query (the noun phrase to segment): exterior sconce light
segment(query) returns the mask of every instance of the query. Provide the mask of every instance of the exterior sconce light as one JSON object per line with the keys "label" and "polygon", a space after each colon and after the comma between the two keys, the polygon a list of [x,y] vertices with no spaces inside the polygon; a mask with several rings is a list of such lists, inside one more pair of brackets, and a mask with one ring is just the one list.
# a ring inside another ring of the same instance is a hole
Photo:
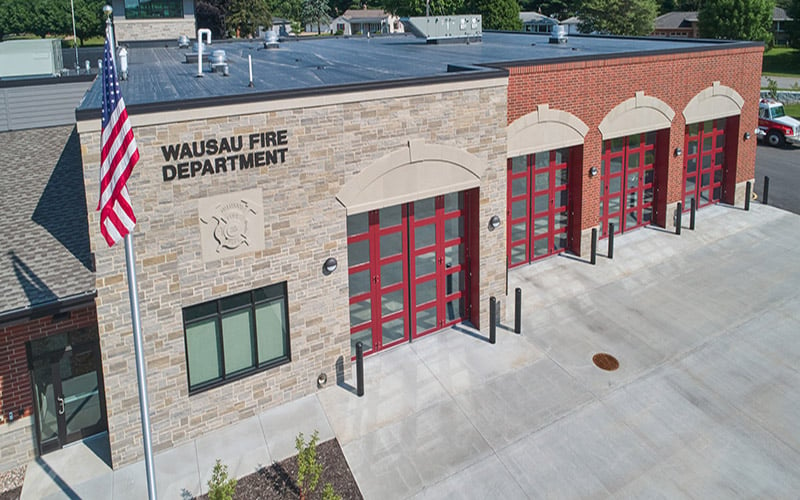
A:
{"label": "exterior sconce light", "polygon": [[327,382],[327,374],[323,372],[324,373],[320,373],[317,379],[317,387],[321,389],[322,388],[324,387]]}
{"label": "exterior sconce light", "polygon": [[594,166],[589,169],[589,173],[590,177],[593,177],[597,175],[598,174],[598,170],[597,167]]}
{"label": "exterior sconce light", "polygon": [[750,132],[745,132],[744,137],[744,139],[745,141],[750,139],[751,137],[751,136]]}
{"label": "exterior sconce light", "polygon": [[681,148],[679,147],[675,149],[675,153],[674,153],[676,157],[680,157],[681,156],[683,152]]}
{"label": "exterior sconce light", "polygon": [[328,275],[332,273],[337,269],[338,265],[337,261],[334,257],[330,257],[326,259],[323,265],[323,274]]}
{"label": "exterior sconce light", "polygon": [[491,232],[495,229],[500,226],[501,221],[499,216],[498,215],[494,215],[490,218],[489,222],[489,226],[488,228]]}

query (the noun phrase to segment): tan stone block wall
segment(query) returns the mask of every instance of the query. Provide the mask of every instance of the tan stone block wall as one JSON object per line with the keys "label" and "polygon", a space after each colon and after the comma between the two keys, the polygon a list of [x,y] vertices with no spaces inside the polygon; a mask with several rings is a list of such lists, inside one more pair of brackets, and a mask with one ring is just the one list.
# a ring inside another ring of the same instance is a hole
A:
{"label": "tan stone block wall", "polygon": [[33,420],[33,416],[17,418],[13,422],[0,425],[0,450],[2,450],[2,460],[0,460],[0,472],[2,472],[28,463],[34,459],[36,454],[36,439],[34,435]]}
{"label": "tan stone block wall", "polygon": [[120,20],[114,20],[114,30],[117,42],[160,40],[175,40],[177,46],[177,40],[180,35],[185,35],[192,39],[196,38],[195,20],[193,16],[175,19]]}
{"label": "tan stone block wall", "polygon": [[[199,435],[316,391],[316,376],[323,371],[333,380],[337,358],[349,363],[349,324],[345,209],[335,199],[345,182],[382,156],[415,140],[457,147],[478,157],[488,165],[480,187],[480,305],[480,324],[488,329],[488,301],[491,294],[500,298],[505,288],[505,230],[487,231],[488,219],[496,213],[505,220],[506,86],[497,85],[484,88],[439,92],[386,99],[363,92],[355,102],[138,127],[136,115],[132,119],[141,157],[128,184],[138,220],[134,235],[154,445],[156,451],[177,445]],[[281,281],[287,281],[292,362],[189,397],[181,308]],[[97,204],[99,156],[99,132],[87,131],[81,137],[91,240],[97,263],[97,304],[113,465],[115,469],[143,457],[123,244],[108,249],[99,234]],[[165,182],[160,168],[165,164],[160,145],[286,129],[289,141],[285,164]],[[265,250],[203,264],[199,239],[198,199],[255,188],[263,191]],[[339,270],[323,277],[322,262],[331,255],[339,261]]]}

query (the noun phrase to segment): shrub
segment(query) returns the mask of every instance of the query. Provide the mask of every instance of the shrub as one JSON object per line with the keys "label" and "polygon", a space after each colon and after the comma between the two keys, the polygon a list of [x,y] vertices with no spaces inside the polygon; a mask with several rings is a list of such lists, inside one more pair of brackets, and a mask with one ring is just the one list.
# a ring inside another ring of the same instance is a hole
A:
{"label": "shrub", "polygon": [[223,465],[218,458],[212,472],[212,478],[207,482],[209,490],[208,496],[209,500],[232,500],[237,483],[237,479],[228,477],[228,469],[227,465]]}

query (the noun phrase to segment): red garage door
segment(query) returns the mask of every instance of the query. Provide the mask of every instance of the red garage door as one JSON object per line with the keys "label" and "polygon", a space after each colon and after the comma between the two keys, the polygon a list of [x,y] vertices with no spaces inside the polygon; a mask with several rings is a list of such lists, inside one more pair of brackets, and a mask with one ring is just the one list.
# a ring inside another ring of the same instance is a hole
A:
{"label": "red garage door", "polygon": [[378,351],[431,332],[461,321],[467,316],[469,283],[468,268],[469,251],[466,235],[468,228],[465,201],[470,197],[462,191],[355,215],[348,217],[348,261],[351,337],[351,354],[355,353],[355,344],[361,340],[366,352]]}
{"label": "red garage door", "polygon": [[653,206],[656,166],[656,131],[604,141],[602,156],[601,209],[601,236],[608,236],[609,223],[613,223],[615,234],[650,224],[653,217]]}
{"label": "red garage door", "polygon": [[697,200],[697,208],[720,202],[722,194],[723,176],[725,156],[725,136],[726,118],[687,125],[685,137],[684,180],[683,209],[686,211],[690,210],[691,199]]}

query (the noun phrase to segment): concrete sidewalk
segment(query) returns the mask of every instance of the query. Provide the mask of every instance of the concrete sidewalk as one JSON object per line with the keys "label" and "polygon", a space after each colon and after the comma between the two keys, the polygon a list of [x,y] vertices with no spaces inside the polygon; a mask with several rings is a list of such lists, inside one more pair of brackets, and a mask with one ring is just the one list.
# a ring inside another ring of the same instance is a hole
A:
{"label": "concrete sidewalk", "polygon": [[[563,255],[509,272],[510,300],[515,286],[523,289],[523,335],[511,333],[512,306],[493,346],[483,334],[462,325],[368,358],[365,363],[366,395],[361,399],[338,385],[155,456],[160,498],[187,498],[204,490],[214,458],[221,458],[240,476],[293,454],[294,435],[319,430],[323,440],[336,435],[365,498],[581,498],[585,497],[684,498],[756,497],[795,498],[800,485],[800,430],[795,423],[800,412],[799,371],[800,293],[800,216],[755,203],[750,212],[720,205],[698,211],[697,231],[684,230],[680,237],[656,228],[644,228],[617,238],[614,261],[601,256],[596,266]],[[142,463],[111,472],[89,442],[47,455],[29,467],[22,498],[141,498],[145,490]],[[593,354],[607,351],[620,361],[620,369],[606,373],[592,364]]]}

